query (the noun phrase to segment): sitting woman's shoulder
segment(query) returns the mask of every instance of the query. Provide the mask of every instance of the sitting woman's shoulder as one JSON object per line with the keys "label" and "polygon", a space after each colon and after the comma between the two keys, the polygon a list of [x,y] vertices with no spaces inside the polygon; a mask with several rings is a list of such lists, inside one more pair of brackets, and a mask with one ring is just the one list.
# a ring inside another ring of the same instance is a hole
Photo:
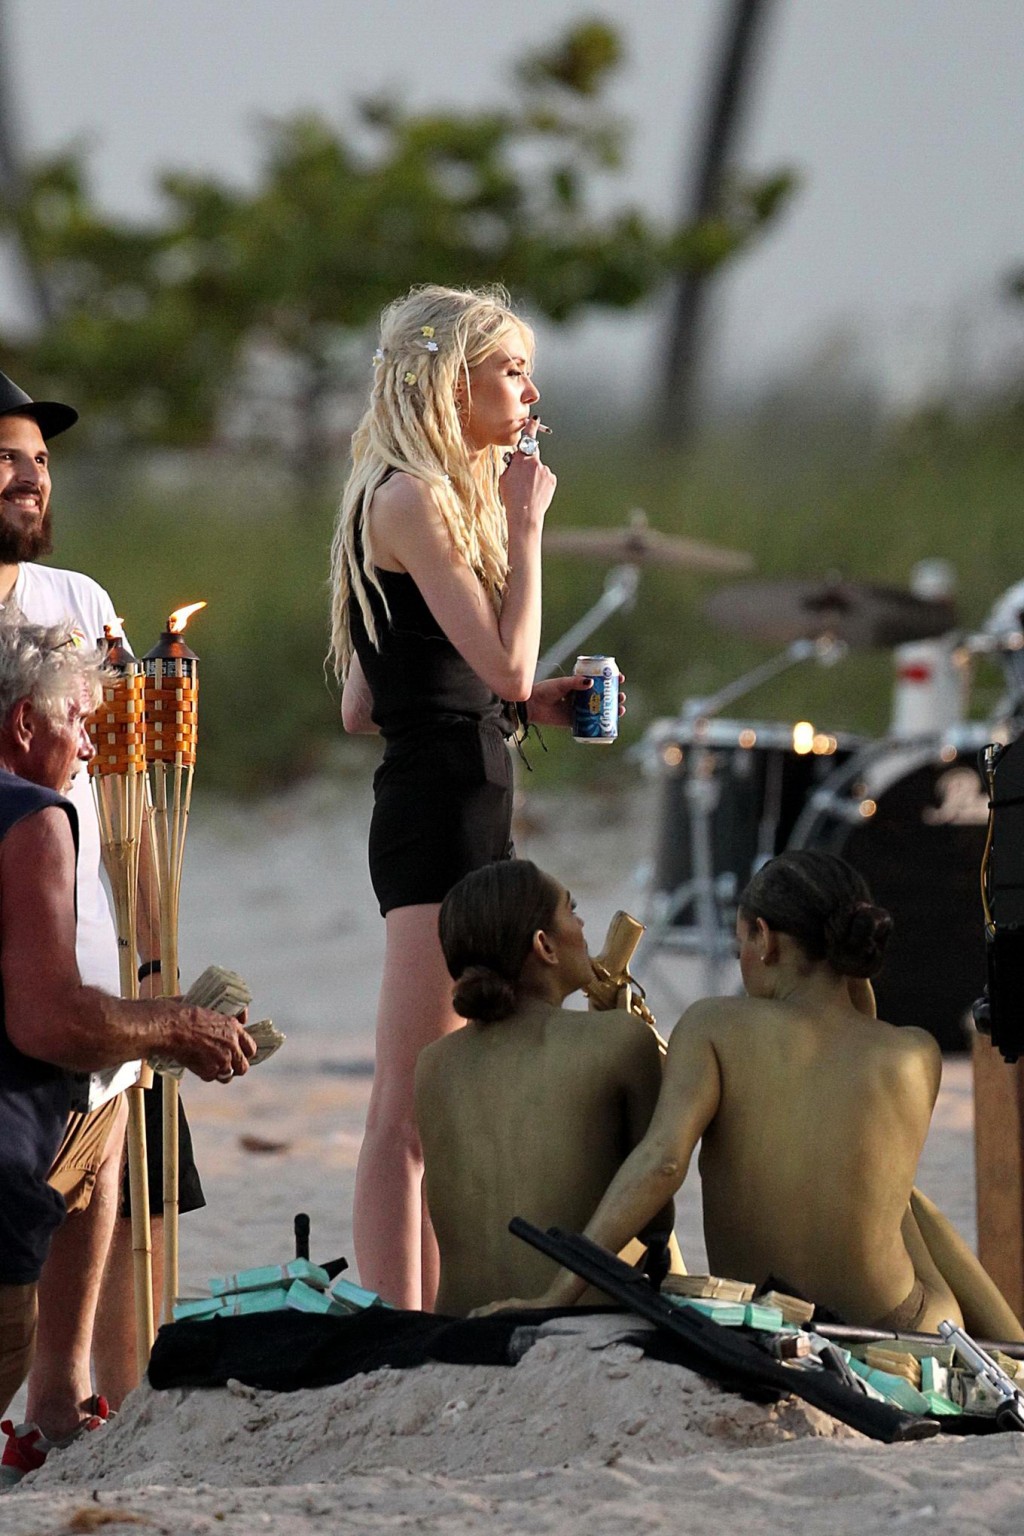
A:
{"label": "sitting woman's shoulder", "polygon": [[416,1062],[416,1079],[427,1079],[438,1073],[444,1073],[447,1069],[452,1053],[457,1053],[459,1049],[458,1037],[464,1032],[460,1029],[427,1044],[419,1053]]}
{"label": "sitting woman's shoulder", "polygon": [[707,1030],[733,1023],[742,1023],[756,1016],[767,1000],[752,998],[742,994],[734,996],[711,996],[697,1000],[686,1009],[676,1026],[677,1030]]}
{"label": "sitting woman's shoulder", "polygon": [[886,1025],[887,1041],[896,1056],[907,1062],[924,1062],[937,1071],[941,1072],[941,1050],[935,1038],[924,1029],[916,1026],[902,1026]]}
{"label": "sitting woman's shoulder", "polygon": [[595,1053],[608,1059],[615,1057],[621,1061],[634,1060],[659,1059],[660,1049],[658,1037],[648,1024],[636,1015],[624,1009],[617,1009],[567,1013],[567,1017],[574,1017],[580,1021],[579,1027],[583,1033],[583,1037]]}

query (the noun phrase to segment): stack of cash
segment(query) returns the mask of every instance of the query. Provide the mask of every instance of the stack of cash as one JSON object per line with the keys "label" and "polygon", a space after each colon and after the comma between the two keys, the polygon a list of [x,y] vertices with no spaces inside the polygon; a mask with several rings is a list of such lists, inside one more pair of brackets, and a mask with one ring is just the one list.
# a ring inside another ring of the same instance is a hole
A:
{"label": "stack of cash", "polygon": [[916,1388],[920,1388],[922,1383],[921,1360],[906,1352],[877,1345],[871,1345],[858,1352],[861,1358],[868,1367],[902,1377]]}
{"label": "stack of cash", "polygon": [[332,1284],[328,1271],[300,1257],[283,1264],[259,1267],[209,1280],[209,1297],[178,1298],[173,1309],[173,1321],[204,1321],[211,1318],[290,1310],[316,1314],[345,1316],[374,1307],[389,1307],[375,1293],[337,1277]]}
{"label": "stack of cash", "polygon": [[748,1283],[715,1276],[669,1274],[663,1280],[660,1289],[665,1294],[696,1299],[712,1299],[743,1303],[749,1302],[754,1296],[755,1286]]}
{"label": "stack of cash", "polygon": [[809,1322],[813,1316],[815,1308],[813,1303],[774,1290],[757,1295],[758,1304],[777,1307],[781,1312],[786,1323],[801,1324]]}
{"label": "stack of cash", "polygon": [[1024,1386],[1024,1361],[1009,1357],[994,1347],[989,1352],[998,1367],[1019,1385]]}
{"label": "stack of cash", "polygon": [[[220,1013],[227,1017],[236,1017],[253,999],[246,982],[236,973],[219,966],[210,965],[195,981],[184,996],[184,1001],[192,1005]],[[247,1031],[257,1044],[257,1051],[249,1061],[250,1066],[259,1065],[278,1050],[287,1037],[268,1018],[246,1026]],[[180,1078],[185,1070],[181,1065],[165,1058],[150,1058],[150,1066],[161,1074]]]}
{"label": "stack of cash", "polygon": [[215,1011],[231,1017],[237,1016],[252,1001],[252,994],[242,977],[236,973],[219,966],[211,965],[195,980],[183,999],[191,1005]]}

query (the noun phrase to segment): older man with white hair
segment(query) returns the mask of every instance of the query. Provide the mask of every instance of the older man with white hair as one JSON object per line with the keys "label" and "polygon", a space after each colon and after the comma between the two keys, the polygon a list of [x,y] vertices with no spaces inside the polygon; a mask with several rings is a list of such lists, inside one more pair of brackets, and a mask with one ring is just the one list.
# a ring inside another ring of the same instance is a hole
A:
{"label": "older man with white hair", "polygon": [[[70,1072],[93,1072],[153,1054],[177,1060],[207,1081],[244,1073],[256,1046],[240,1022],[169,999],[126,1001],[81,981],[76,956],[75,873],[78,817],[64,793],[93,751],[84,723],[99,698],[101,660],[95,651],[83,651],[71,626],[32,626],[0,621],[0,1145],[0,1413],[27,1376],[35,1340],[37,1283],[53,1237],[68,1211],[92,1190],[123,1111],[117,1099],[90,1115],[71,1114]],[[102,1255],[81,1252],[82,1274],[74,1274],[74,1252],[66,1247],[61,1259],[70,1283],[98,1286]],[[35,1424],[33,1438],[43,1453],[57,1437]]]}
{"label": "older man with white hair", "polygon": [[[105,1413],[108,1404],[116,1409],[138,1379],[131,1281],[130,1193],[125,1169],[121,1181],[120,1220],[116,1216],[117,1158],[113,1151],[97,1178],[96,1195],[75,1218],[74,1226],[89,1224],[98,1255],[90,1270],[102,1268],[101,1250],[109,1255],[102,1289],[69,1297],[62,1279],[61,1247],[69,1242],[78,1256],[81,1235],[63,1227],[40,1282],[38,1350],[28,1389],[27,1418],[30,1433],[41,1422],[54,1437],[70,1432],[88,1406]],[[84,573],[39,563],[53,550],[50,443],[78,422],[75,408],[57,401],[37,400],[0,372],[0,613],[36,625],[70,624],[79,643],[91,648],[118,617],[109,593]],[[120,991],[117,941],[108,899],[100,878],[101,853],[98,820],[85,774],[77,776],[67,796],[77,811],[78,835],[76,952],[82,979],[111,993]],[[154,1297],[158,1310],[162,1287],[162,1122],[159,1090],[144,1093],[150,1205],[153,1221]],[[138,931],[141,996],[161,992],[158,917],[149,898],[150,881],[140,878]],[[183,1214],[205,1204],[185,1113],[179,1100],[179,1209]],[[0,1487],[42,1463],[24,1435],[12,1431],[0,1446]],[[102,1398],[93,1394],[91,1367]]]}

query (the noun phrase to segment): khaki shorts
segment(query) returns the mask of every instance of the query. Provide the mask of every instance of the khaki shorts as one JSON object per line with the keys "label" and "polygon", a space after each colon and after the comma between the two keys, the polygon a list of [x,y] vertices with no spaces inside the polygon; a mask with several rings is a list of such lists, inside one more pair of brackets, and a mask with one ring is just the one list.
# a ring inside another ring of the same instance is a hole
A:
{"label": "khaki shorts", "polygon": [[[123,1096],[119,1095],[88,1114],[75,1112],[70,1115],[63,1139],[50,1170],[48,1183],[64,1197],[68,1213],[85,1210],[89,1206],[99,1169],[107,1152],[111,1136],[122,1133]],[[37,1313],[37,1285],[32,1283],[24,1285],[0,1285],[0,1414],[4,1413],[10,1401],[28,1375],[34,1351]]]}
{"label": "khaki shorts", "polygon": [[37,1310],[37,1287],[35,1282],[23,1285],[0,1285],[0,1417],[4,1414],[10,1402],[28,1376],[34,1352]]}
{"label": "khaki shorts", "polygon": [[90,1203],[95,1182],[112,1134],[123,1134],[123,1095],[118,1095],[89,1113],[74,1112],[70,1115],[63,1138],[48,1175],[48,1183],[63,1196],[69,1214],[86,1209]]}

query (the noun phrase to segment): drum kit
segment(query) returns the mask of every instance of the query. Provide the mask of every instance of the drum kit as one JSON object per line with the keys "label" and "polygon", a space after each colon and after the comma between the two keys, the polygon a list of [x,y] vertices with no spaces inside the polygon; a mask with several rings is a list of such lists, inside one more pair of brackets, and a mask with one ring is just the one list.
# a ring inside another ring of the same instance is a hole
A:
{"label": "drum kit", "polygon": [[[766,860],[787,849],[821,849],[839,854],[863,872],[875,899],[894,914],[894,933],[876,987],[880,1017],[929,1029],[945,1050],[964,1049],[970,1038],[969,1009],[985,985],[985,942],[979,883],[988,819],[987,793],[977,757],[987,742],[1013,740],[1024,728],[1024,582],[1012,587],[996,604],[985,630],[974,635],[955,629],[952,569],[940,560],[916,566],[909,589],[841,579],[744,581],[721,588],[706,604],[704,614],[716,628],[783,648],[709,697],[686,699],[678,717],[653,721],[638,748],[643,766],[655,779],[657,810],[654,855],[645,869],[647,952],[669,947],[700,957],[704,993],[720,992],[735,945],[736,905],[744,885]],[[893,710],[888,730],[877,740],[818,728],[809,722],[748,719],[722,713],[758,686],[801,662],[837,665],[850,649],[891,649],[894,661]],[[748,556],[654,533],[635,520],[627,530],[574,530],[549,539],[548,548],[619,559],[599,604],[571,632],[573,646],[606,614],[633,601],[640,563],[671,564],[721,572],[751,567]],[[972,658],[987,653],[1004,671],[1006,691],[987,721],[967,719]],[[552,650],[548,671],[562,659]]]}

